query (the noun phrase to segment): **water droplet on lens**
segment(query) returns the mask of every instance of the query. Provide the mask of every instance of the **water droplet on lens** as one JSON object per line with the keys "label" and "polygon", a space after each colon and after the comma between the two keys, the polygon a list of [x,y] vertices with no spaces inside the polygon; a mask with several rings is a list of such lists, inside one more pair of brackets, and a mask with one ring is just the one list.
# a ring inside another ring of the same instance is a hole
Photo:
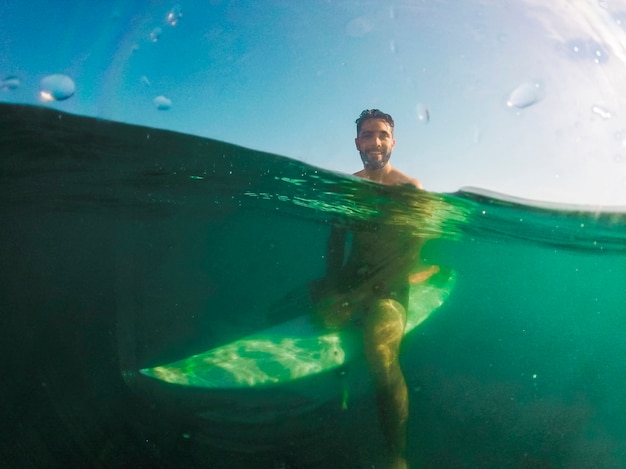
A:
{"label": "water droplet on lens", "polygon": [[150,40],[153,42],[158,42],[162,33],[162,29],[157,27],[152,30],[150,34]]}
{"label": "water droplet on lens", "polygon": [[359,18],[354,19],[347,24],[346,29],[347,34],[352,37],[361,37],[366,35],[372,30],[372,26],[366,18],[362,17],[357,17]]}
{"label": "water droplet on lens", "polygon": [[161,111],[169,110],[170,109],[172,105],[172,101],[164,96],[161,95],[156,97],[153,101],[157,109]]}
{"label": "water droplet on lens", "polygon": [[596,49],[595,54],[594,62],[598,64],[606,62],[607,60],[603,55],[602,51],[601,50],[597,50]]}
{"label": "water droplet on lens", "polygon": [[179,5],[175,5],[167,14],[166,17],[166,21],[169,25],[173,26],[177,25],[178,22],[182,16],[182,14],[181,9]]}
{"label": "water droplet on lens", "polygon": [[15,76],[8,76],[0,82],[0,87],[3,91],[14,90],[18,88],[20,84],[20,83],[19,79]]}
{"label": "water droplet on lens", "polygon": [[592,107],[592,112],[598,115],[604,119],[610,119],[611,117],[611,113],[603,108],[599,106],[596,105]]}
{"label": "water droplet on lens", "polygon": [[540,86],[536,83],[524,83],[516,88],[510,95],[507,101],[507,106],[511,107],[515,107],[520,109],[525,108],[534,104],[541,100]]}
{"label": "water droplet on lens", "polygon": [[53,101],[51,100],[61,101],[70,98],[75,93],[75,84],[71,78],[62,74],[53,74],[43,78],[40,83],[40,94],[41,98],[47,101]]}
{"label": "water droplet on lens", "polygon": [[422,103],[418,103],[416,107],[416,115],[419,122],[423,124],[427,124],[429,122],[430,118],[430,114],[428,109],[426,105]]}

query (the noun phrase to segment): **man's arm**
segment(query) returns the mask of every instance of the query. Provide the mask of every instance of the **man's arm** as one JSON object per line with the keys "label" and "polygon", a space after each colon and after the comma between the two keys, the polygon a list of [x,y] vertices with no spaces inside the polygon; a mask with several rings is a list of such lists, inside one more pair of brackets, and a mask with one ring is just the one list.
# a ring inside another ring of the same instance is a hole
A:
{"label": "man's arm", "polygon": [[343,266],[345,254],[345,246],[347,230],[344,226],[333,224],[331,230],[327,243],[326,252],[326,280],[332,282],[336,281]]}

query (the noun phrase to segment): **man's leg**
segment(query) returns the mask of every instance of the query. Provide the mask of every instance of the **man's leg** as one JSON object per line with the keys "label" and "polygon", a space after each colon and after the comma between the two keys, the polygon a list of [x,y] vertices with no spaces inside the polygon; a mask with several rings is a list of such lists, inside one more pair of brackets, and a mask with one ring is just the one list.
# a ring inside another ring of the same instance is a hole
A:
{"label": "man's leg", "polygon": [[394,300],[388,299],[378,301],[369,308],[364,320],[364,342],[365,354],[375,381],[379,419],[383,433],[391,450],[394,461],[395,467],[406,467],[404,456],[406,445],[406,429],[408,417],[408,393],[405,379],[400,366],[399,356],[400,346],[406,322],[406,310],[400,303]]}

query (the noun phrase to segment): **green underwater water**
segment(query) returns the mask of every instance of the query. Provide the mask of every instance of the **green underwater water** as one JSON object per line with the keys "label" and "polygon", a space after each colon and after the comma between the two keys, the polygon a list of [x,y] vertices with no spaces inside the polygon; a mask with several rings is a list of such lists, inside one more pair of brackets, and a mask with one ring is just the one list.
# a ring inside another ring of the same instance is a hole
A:
{"label": "green underwater water", "polygon": [[[381,467],[381,439],[373,406],[374,395],[362,362],[347,368],[340,388],[317,400],[309,392],[321,383],[306,381],[307,395],[296,387],[223,394],[155,388],[136,375],[139,369],[201,352],[310,312],[305,285],[323,274],[325,245],[331,224],[340,219],[358,225],[395,224],[426,240],[422,262],[445,266],[457,272],[456,287],[442,307],[403,341],[402,362],[410,392],[409,461],[416,466],[437,468],[480,467],[623,467],[626,463],[626,320],[626,210],[536,204],[476,190],[440,195],[401,187],[384,187],[288,159],[202,138],[79,117],[39,108],[0,105],[1,136],[0,179],[4,220],[2,263],[2,313],[9,332],[3,346],[16,391],[5,390],[6,417],[12,417],[26,373],[47,384],[40,413],[60,422],[50,445],[69,446],[82,424],[85,435],[101,435],[89,398],[105,407],[129,388],[145,412],[111,412],[106,425],[115,428],[139,427],[155,441],[149,450],[140,445],[137,432],[123,433],[92,461],[111,461],[115,452],[182,467]],[[16,430],[12,435],[40,431],[45,436],[23,440],[34,446],[52,431],[33,424],[33,430]],[[346,385],[351,397],[346,411],[339,404]],[[26,455],[6,449],[15,462]]]}

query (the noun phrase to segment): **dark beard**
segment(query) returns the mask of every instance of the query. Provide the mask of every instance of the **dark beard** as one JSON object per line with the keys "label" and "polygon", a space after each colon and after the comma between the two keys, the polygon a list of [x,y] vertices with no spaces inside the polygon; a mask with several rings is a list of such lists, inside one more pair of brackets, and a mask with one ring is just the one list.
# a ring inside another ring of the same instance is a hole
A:
{"label": "dark beard", "polygon": [[379,161],[374,162],[370,162],[364,152],[360,152],[361,159],[365,168],[371,170],[379,170],[385,167],[389,160],[391,155],[389,153],[385,156]]}

